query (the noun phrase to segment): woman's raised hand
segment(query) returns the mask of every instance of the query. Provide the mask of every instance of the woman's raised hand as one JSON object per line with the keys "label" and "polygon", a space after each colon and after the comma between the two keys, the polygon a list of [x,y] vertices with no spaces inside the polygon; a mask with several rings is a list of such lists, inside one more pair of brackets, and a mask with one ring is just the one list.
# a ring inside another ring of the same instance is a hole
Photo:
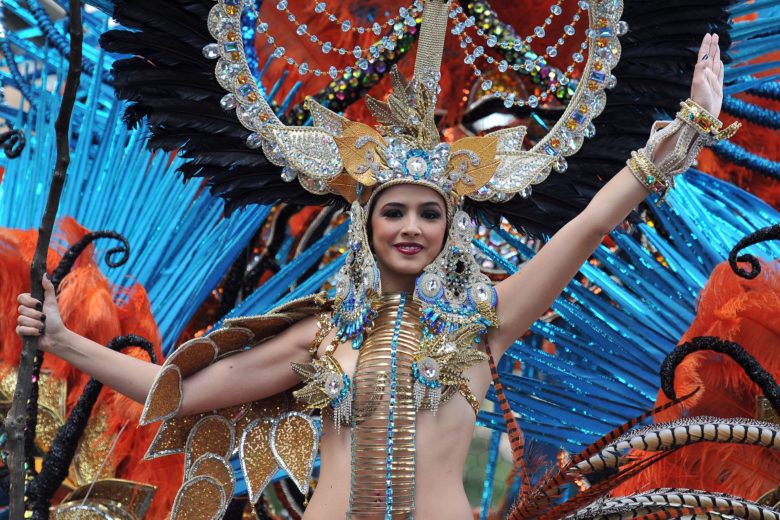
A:
{"label": "woman's raised hand", "polygon": [[20,337],[29,336],[39,336],[39,348],[44,351],[49,351],[55,343],[54,339],[67,330],[64,326],[56,299],[54,286],[46,275],[42,280],[44,292],[44,303],[39,302],[28,293],[20,294],[17,299],[19,304],[16,332]]}
{"label": "woman's raised hand", "polygon": [[723,97],[724,66],[721,57],[719,45],[719,36],[715,34],[706,34],[703,39],[698,54],[698,60],[694,70],[694,74],[691,87],[691,99],[697,103],[717,118],[720,113]]}

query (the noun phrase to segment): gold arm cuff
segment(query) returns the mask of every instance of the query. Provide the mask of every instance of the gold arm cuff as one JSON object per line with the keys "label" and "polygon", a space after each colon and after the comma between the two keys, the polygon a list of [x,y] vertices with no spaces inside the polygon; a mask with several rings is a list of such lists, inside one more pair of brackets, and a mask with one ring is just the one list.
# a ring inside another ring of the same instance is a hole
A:
{"label": "gold arm cuff", "polygon": [[731,138],[741,128],[741,123],[736,122],[723,129],[723,123],[713,115],[690,98],[681,103],[681,108],[676,117],[686,124],[692,127],[701,135],[707,137],[709,141],[715,142]]}

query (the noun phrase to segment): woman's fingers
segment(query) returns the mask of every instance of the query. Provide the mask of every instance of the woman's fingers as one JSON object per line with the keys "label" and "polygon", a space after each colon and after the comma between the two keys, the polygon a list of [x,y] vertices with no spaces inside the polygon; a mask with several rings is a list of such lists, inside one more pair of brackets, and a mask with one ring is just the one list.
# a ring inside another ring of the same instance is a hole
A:
{"label": "woman's fingers", "polygon": [[703,38],[698,54],[697,60],[697,64],[702,63],[706,61],[705,56],[707,56],[709,52],[712,37],[708,32]]}
{"label": "woman's fingers", "polygon": [[43,321],[39,320],[25,316],[19,316],[17,319],[17,325],[21,327],[27,327],[36,329],[40,331],[44,328]]}
{"label": "woman's fingers", "polygon": [[713,39],[715,40],[715,45],[714,58],[712,67],[716,78],[722,81],[723,71],[724,67],[721,58],[721,53],[720,48],[718,43],[719,39],[718,35],[716,34]]}
{"label": "woman's fingers", "polygon": [[38,328],[23,326],[16,326],[16,334],[20,336],[42,336],[42,331]]}
{"label": "woman's fingers", "polygon": [[42,303],[38,300],[34,298],[28,293],[23,293],[18,296],[17,300],[19,304],[28,307],[40,310],[42,309]]}
{"label": "woman's fingers", "polygon": [[42,321],[45,321],[46,315],[42,312],[29,307],[28,306],[20,305],[18,308],[18,312],[20,316],[24,316]]}

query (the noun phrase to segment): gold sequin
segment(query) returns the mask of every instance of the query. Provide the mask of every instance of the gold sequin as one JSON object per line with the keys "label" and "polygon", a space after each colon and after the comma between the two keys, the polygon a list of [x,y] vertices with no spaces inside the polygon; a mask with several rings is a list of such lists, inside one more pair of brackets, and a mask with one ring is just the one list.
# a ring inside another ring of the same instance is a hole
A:
{"label": "gold sequin", "polygon": [[227,502],[222,485],[212,477],[206,476],[197,476],[183,484],[176,497],[171,515],[171,520],[211,520],[221,517]]}
{"label": "gold sequin", "polygon": [[304,414],[294,412],[281,417],[272,430],[271,445],[274,454],[277,460],[293,481],[304,495],[308,492],[309,481],[318,447],[318,440],[317,431],[312,419]]}
{"label": "gold sequin", "polygon": [[150,445],[144,457],[146,460],[176,453],[180,453],[184,450],[190,430],[195,423],[202,418],[206,414],[197,414],[199,415],[168,419],[161,425],[154,439]]}
{"label": "gold sequin", "polygon": [[[66,415],[67,383],[65,379],[56,377],[42,370],[39,379],[38,415],[37,419],[35,443],[36,447],[44,452],[48,452],[60,426],[64,423]],[[7,366],[0,374],[0,412],[4,417],[11,406],[16,385],[16,370]]]}
{"label": "gold sequin", "polygon": [[219,357],[226,354],[242,348],[251,343],[255,335],[250,329],[237,326],[233,326],[220,329],[207,336],[219,347]]}
{"label": "gold sequin", "polygon": [[275,422],[271,417],[257,420],[247,427],[242,438],[240,448],[240,459],[251,502],[255,503],[279,467],[271,448],[270,441],[271,431]]}
{"label": "gold sequin", "polygon": [[[89,503],[111,503],[111,507],[117,506],[137,520],[142,518],[148,509],[155,494],[157,487],[142,483],[120,479],[101,479],[93,483],[89,483],[74,490],[63,499],[62,506],[69,502],[80,504],[86,496]],[[110,517],[114,520],[119,517]],[[86,515],[81,518],[88,518]]]}
{"label": "gold sequin", "polygon": [[[107,435],[107,428],[108,418],[105,412],[97,409],[90,417],[86,428],[79,441],[77,450],[70,468],[70,479],[80,486],[89,484],[98,478],[113,478],[115,465],[112,460],[104,465],[104,461],[109,454],[113,439]],[[102,465],[102,473],[98,474]]]}
{"label": "gold sequin", "polygon": [[146,401],[142,415],[139,422],[144,425],[173,416],[178,411],[180,404],[182,392],[181,383],[181,374],[178,367],[171,365],[162,369],[155,380]]}
{"label": "gold sequin", "polygon": [[235,484],[235,474],[231,465],[223,458],[211,453],[201,457],[193,463],[192,467],[189,471],[188,478],[193,478],[199,476],[209,476],[215,479],[223,486],[224,492],[226,497],[232,497]]}
{"label": "gold sequin", "polygon": [[226,458],[230,456],[233,451],[234,445],[234,429],[230,422],[225,418],[219,415],[210,415],[203,418],[194,426],[190,432],[186,447],[186,456],[185,467],[189,468],[192,463],[202,456],[208,453],[212,453]]}
{"label": "gold sequin", "polygon": [[182,378],[186,378],[211,364],[215,361],[217,352],[217,345],[208,337],[201,337],[189,341],[180,346],[166,361],[165,365],[178,365]]}

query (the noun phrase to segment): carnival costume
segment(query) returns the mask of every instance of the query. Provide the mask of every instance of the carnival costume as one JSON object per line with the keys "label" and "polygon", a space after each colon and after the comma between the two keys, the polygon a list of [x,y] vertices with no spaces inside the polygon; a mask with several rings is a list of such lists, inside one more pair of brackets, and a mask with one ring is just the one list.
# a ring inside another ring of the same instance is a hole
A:
{"label": "carnival costume", "polygon": [[[592,27],[598,29],[589,43],[606,51],[585,68],[591,74],[558,127],[530,152],[519,152],[524,135],[520,129],[494,134],[497,148],[503,141],[506,147],[492,150],[489,139],[450,147],[440,145],[430,112],[419,108],[435,98],[435,84],[419,80],[431,76],[423,71],[410,83],[394,72],[394,94],[386,104],[370,101],[383,128],[378,132],[344,119],[314,102],[308,104],[321,133],[281,126],[247,72],[240,42],[229,30],[237,28],[239,15],[253,7],[225,0],[212,9],[208,25],[218,43],[203,49],[206,58],[220,57],[215,76],[228,93],[222,99],[222,108],[236,109],[239,121],[252,131],[242,158],[268,157],[282,175],[261,172],[245,185],[225,174],[228,199],[257,198],[252,189],[270,189],[270,199],[317,201],[335,195],[359,202],[353,205],[349,260],[339,277],[335,303],[320,297],[304,298],[262,316],[229,320],[223,329],[185,344],[168,359],[145,409],[145,421],[174,415],[181,379],[220,357],[260,343],[301,318],[317,315],[323,336],[333,326],[339,339],[324,356],[294,367],[306,383],[294,396],[286,395],[225,411],[191,418],[166,420],[149,452],[150,456],[186,450],[186,480],[174,509],[178,516],[220,514],[231,494],[235,478],[225,461],[238,448],[253,502],[277,467],[282,467],[305,492],[318,439],[310,408],[321,408],[325,419],[353,426],[351,435],[370,434],[365,419],[379,412],[389,417],[378,429],[385,435],[381,447],[413,442],[403,436],[416,413],[435,413],[438,403],[460,396],[475,403],[462,379],[462,368],[483,360],[486,355],[472,344],[495,320],[492,313],[496,298],[470,255],[471,221],[447,195],[472,196],[465,206],[499,214],[510,205],[480,205],[480,198],[499,203],[545,179],[551,165],[560,171],[566,167],[565,156],[575,152],[603,104],[602,85],[610,83],[609,70],[620,53],[615,37],[620,8],[617,4],[593,6]],[[372,195],[393,182],[400,169],[400,182],[418,182],[442,193],[449,205],[450,239],[441,256],[421,276],[414,295],[382,295],[365,238],[365,222]],[[413,488],[413,472],[396,472],[404,454],[398,447],[363,463],[375,465],[373,472],[359,474],[357,480],[384,493],[383,513],[407,515]],[[684,170],[695,153],[681,153],[676,164],[654,165],[652,141],[628,163],[635,176],[651,190],[665,194],[672,185],[674,170]],[[677,124],[690,128],[680,152],[695,150],[696,145],[725,135],[710,131],[713,121],[686,102]],[[345,340],[361,350],[361,370],[351,381],[329,354]],[[296,185],[277,182],[298,178],[311,198],[301,198]],[[429,123],[419,130],[405,127],[408,116]],[[131,119],[149,108],[140,102],[127,115]],[[353,510],[360,512],[359,490],[353,489]],[[167,121],[152,118],[151,124],[164,132]],[[465,275],[467,283],[453,283],[452,272]],[[196,159],[195,167],[211,166],[208,159]],[[515,169],[519,163],[527,168],[520,176]],[[152,28],[161,20],[144,20]],[[392,383],[398,389],[393,403]]]}
{"label": "carnival costume", "polygon": [[[591,55],[579,87],[559,123],[529,151],[522,149],[526,128],[518,127],[442,144],[434,119],[442,48],[451,5],[432,0],[426,3],[413,80],[407,80],[396,70],[392,70],[393,90],[385,102],[369,98],[367,103],[380,125],[377,129],[342,117],[311,99],[306,103],[315,125],[311,128],[285,126],[262,97],[248,67],[239,31],[244,5],[240,0],[222,0],[211,9],[207,25],[216,42],[204,46],[204,57],[216,59],[216,79],[226,91],[221,107],[235,111],[241,124],[253,132],[245,139],[249,149],[260,149],[293,190],[295,180],[310,194],[326,197],[340,196],[352,204],[348,257],[337,278],[335,300],[329,305],[322,296],[299,300],[261,316],[228,320],[222,329],[187,343],[168,358],[156,379],[144,409],[142,423],[165,420],[147,455],[153,457],[184,450],[186,454],[185,481],[174,505],[174,516],[186,517],[197,511],[224,511],[235,481],[227,460],[237,447],[253,503],[280,466],[306,494],[318,447],[318,430],[309,412],[321,409],[323,420],[333,420],[337,428],[352,426],[352,468],[349,512],[353,514],[384,514],[386,518],[410,518],[414,512],[415,414],[436,412],[440,405],[459,393],[478,411],[478,400],[469,390],[464,370],[488,359],[489,348],[480,346],[488,327],[496,327],[496,292],[473,258],[470,243],[475,224],[462,208],[465,198],[473,201],[472,206],[502,203],[544,181],[553,167],[565,164],[564,157],[575,153],[591,120],[601,112],[614,54],[620,54],[617,37],[621,8],[609,2],[590,5],[591,44],[608,51]],[[302,318],[318,314],[320,332],[312,344],[312,362],[293,366],[305,385],[290,396],[278,396],[238,408],[177,419],[182,380],[220,358],[264,340]],[[439,256],[418,278],[414,294],[383,295],[378,270],[366,236],[367,219],[378,192],[398,184],[424,185],[440,194],[447,205],[448,240]],[[729,137],[737,127],[720,132],[720,123],[689,99],[674,122],[653,136],[648,147],[632,155],[628,167],[650,191],[665,192],[673,185],[673,176],[688,168],[702,144]],[[331,353],[347,341],[360,352],[355,376],[349,378]],[[678,130],[685,125],[675,153],[661,165],[654,164],[653,150],[660,140]],[[317,349],[332,327],[336,338],[317,359]],[[276,182],[258,175],[259,185]]]}

